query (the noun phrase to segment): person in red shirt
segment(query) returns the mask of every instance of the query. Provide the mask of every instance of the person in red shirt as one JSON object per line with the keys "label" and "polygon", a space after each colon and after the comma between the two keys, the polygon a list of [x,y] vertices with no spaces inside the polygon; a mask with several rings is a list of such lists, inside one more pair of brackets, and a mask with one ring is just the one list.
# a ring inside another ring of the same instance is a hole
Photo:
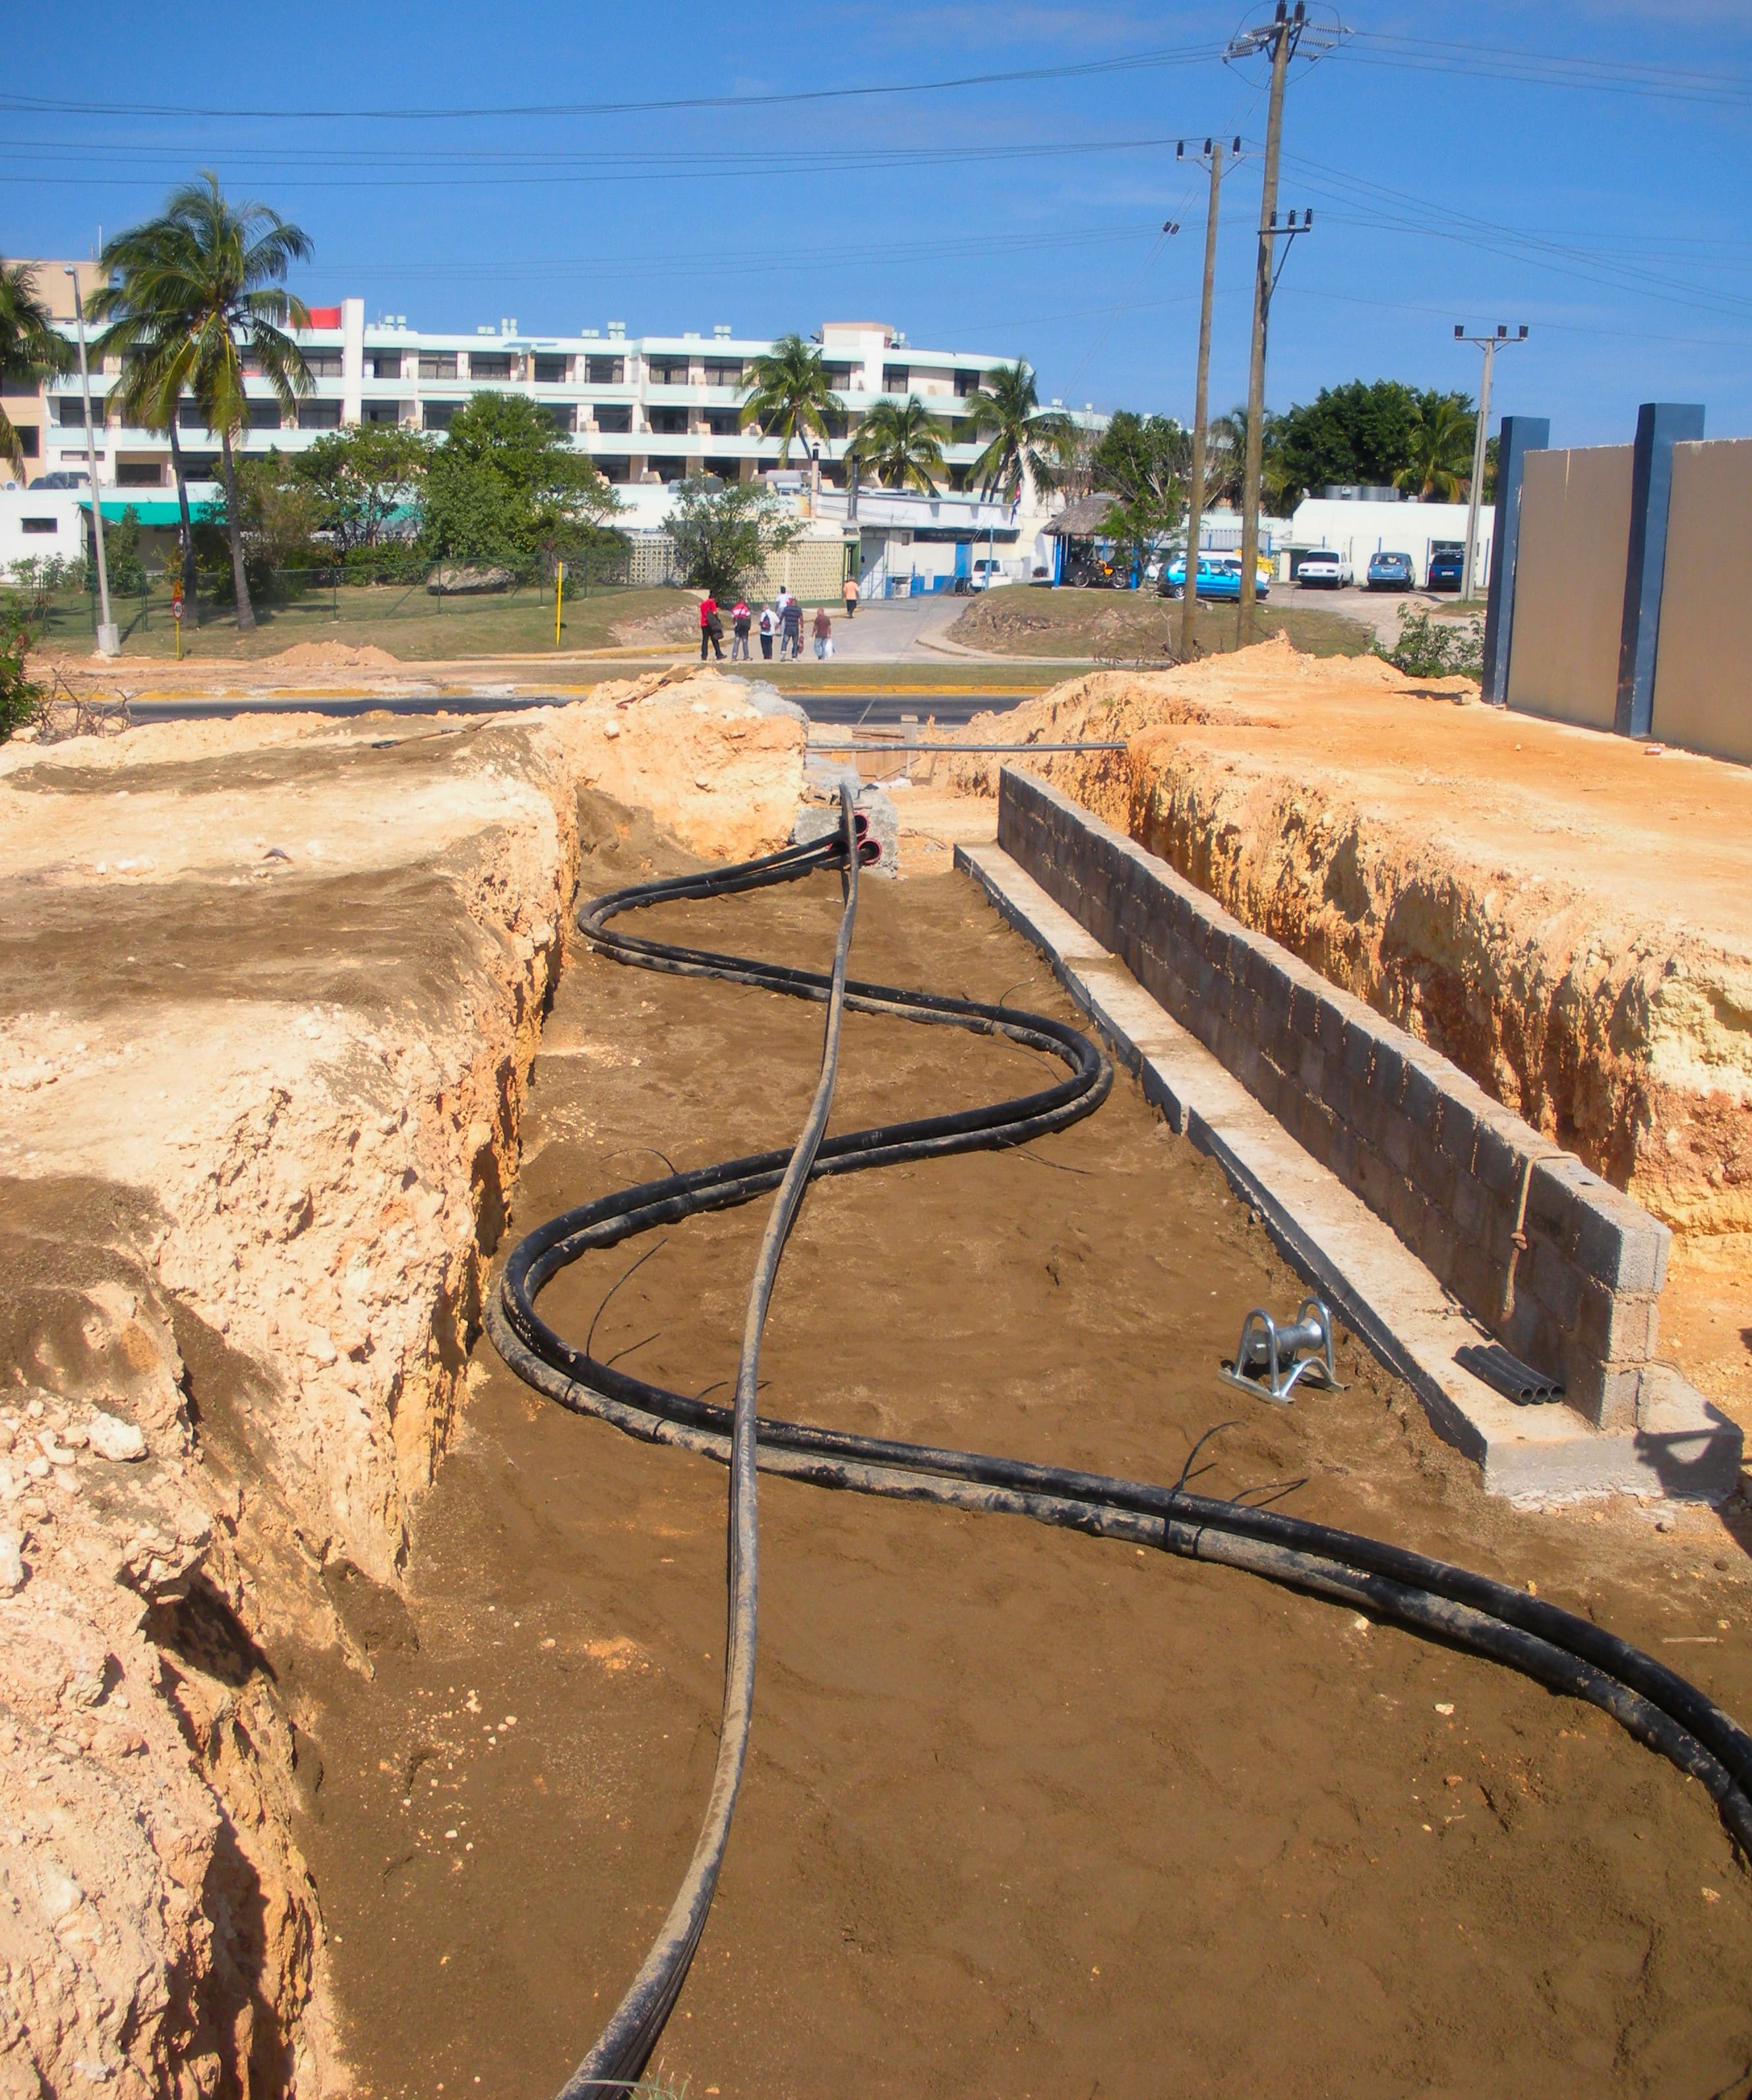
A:
{"label": "person in red shirt", "polygon": [[722,621],[716,602],[708,591],[700,601],[699,616],[701,633],[700,659],[702,662],[707,661],[708,644],[720,662],[724,657],[721,646]]}

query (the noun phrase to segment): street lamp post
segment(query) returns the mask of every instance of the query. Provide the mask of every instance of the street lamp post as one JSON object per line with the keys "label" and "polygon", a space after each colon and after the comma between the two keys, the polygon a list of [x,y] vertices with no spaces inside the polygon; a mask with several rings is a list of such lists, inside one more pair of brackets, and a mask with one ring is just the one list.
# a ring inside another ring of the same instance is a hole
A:
{"label": "street lamp post", "polygon": [[1460,594],[1463,603],[1474,599],[1479,511],[1486,465],[1494,354],[1499,347],[1527,340],[1528,329],[1523,324],[1512,338],[1507,325],[1499,324],[1492,335],[1467,336],[1463,324],[1455,324],[1455,339],[1474,343],[1482,349],[1483,362],[1479,402],[1476,421],[1472,478],[1469,489],[1464,575]]}
{"label": "street lamp post", "polygon": [[120,653],[119,629],[112,619],[108,586],[100,488],[94,435],[82,302],[77,268],[68,266],[65,274],[73,280],[89,479],[91,489],[95,542],[99,593],[99,619],[95,650],[99,656],[113,657]]}

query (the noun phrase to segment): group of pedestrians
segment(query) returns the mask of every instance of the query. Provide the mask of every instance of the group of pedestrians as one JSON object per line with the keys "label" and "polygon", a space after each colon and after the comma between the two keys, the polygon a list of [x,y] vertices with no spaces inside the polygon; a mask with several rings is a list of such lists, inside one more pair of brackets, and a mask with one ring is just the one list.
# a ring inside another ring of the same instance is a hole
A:
{"label": "group of pedestrians", "polygon": [[[732,660],[751,660],[751,635],[757,629],[763,660],[772,660],[777,641],[780,660],[801,659],[803,634],[803,607],[788,588],[782,588],[773,603],[762,606],[757,615],[741,598],[731,610]],[[702,596],[699,607],[700,660],[707,662],[709,651],[719,660],[723,660],[724,618],[710,591]],[[816,657],[823,660],[832,654],[832,619],[825,605],[816,609],[811,629]],[[856,603],[856,584],[848,580],[845,593],[847,618],[852,616]]]}

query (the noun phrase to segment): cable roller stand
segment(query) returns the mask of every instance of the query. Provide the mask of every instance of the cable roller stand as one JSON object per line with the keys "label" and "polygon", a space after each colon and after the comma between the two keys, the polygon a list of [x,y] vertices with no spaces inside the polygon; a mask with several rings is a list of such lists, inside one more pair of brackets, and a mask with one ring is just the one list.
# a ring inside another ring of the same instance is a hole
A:
{"label": "cable roller stand", "polygon": [[1336,1376],[1332,1312],[1323,1299],[1311,1295],[1302,1300],[1293,1321],[1279,1325],[1264,1308],[1254,1308],[1246,1316],[1232,1362],[1222,1365],[1220,1374],[1227,1381],[1252,1394],[1283,1405],[1291,1404],[1295,1388],[1305,1379],[1323,1390],[1345,1391]]}

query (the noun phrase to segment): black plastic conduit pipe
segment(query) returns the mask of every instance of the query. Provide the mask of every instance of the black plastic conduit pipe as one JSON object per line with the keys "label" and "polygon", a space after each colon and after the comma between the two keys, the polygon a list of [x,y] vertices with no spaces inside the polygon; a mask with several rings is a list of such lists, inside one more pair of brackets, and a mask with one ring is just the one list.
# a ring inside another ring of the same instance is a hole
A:
{"label": "black plastic conduit pipe", "polygon": [[[756,1628],[756,1467],[829,1487],[1030,1518],[1248,1571],[1516,1669],[1552,1690],[1591,1701],[1706,1789],[1742,1854],[1752,1854],[1752,1740],[1697,1687],[1609,1632],[1516,1588],[1405,1550],[1305,1520],[1168,1488],[995,1456],[848,1434],[755,1415],[759,1344],[779,1260],[808,1181],[826,1175],[1028,1141],[1093,1114],[1112,1088],[1112,1065],[1081,1031],[1038,1014],[847,979],[860,863],[876,851],[843,788],[841,830],[823,840],[719,871],[631,886],[594,900],[579,913],[579,924],[599,951],[636,967],[741,982],[828,1005],[820,1082],[799,1145],[638,1185],[551,1219],[513,1249],[486,1311],[489,1334],[509,1368],[559,1403],[649,1441],[677,1445],[729,1466],[729,1627],[721,1742],[705,1821],[688,1874],[649,1954],[610,2023],[562,2089],[560,2100],[627,2093],[643,2071],[681,1988],[705,1924],[729,1833],[751,1722]],[[733,1410],[645,1383],[572,1348],[541,1320],[535,1301],[551,1277],[586,1253],[707,1211],[733,1208],[777,1189],[747,1307]],[[834,1081],[841,1017],[849,1009],[996,1035],[1059,1060],[1068,1073],[1057,1085],[989,1106],[823,1138]],[[825,973],[643,939],[610,926],[621,913],[664,902],[722,897],[799,879],[823,870],[841,874],[845,903],[831,972]]]}

